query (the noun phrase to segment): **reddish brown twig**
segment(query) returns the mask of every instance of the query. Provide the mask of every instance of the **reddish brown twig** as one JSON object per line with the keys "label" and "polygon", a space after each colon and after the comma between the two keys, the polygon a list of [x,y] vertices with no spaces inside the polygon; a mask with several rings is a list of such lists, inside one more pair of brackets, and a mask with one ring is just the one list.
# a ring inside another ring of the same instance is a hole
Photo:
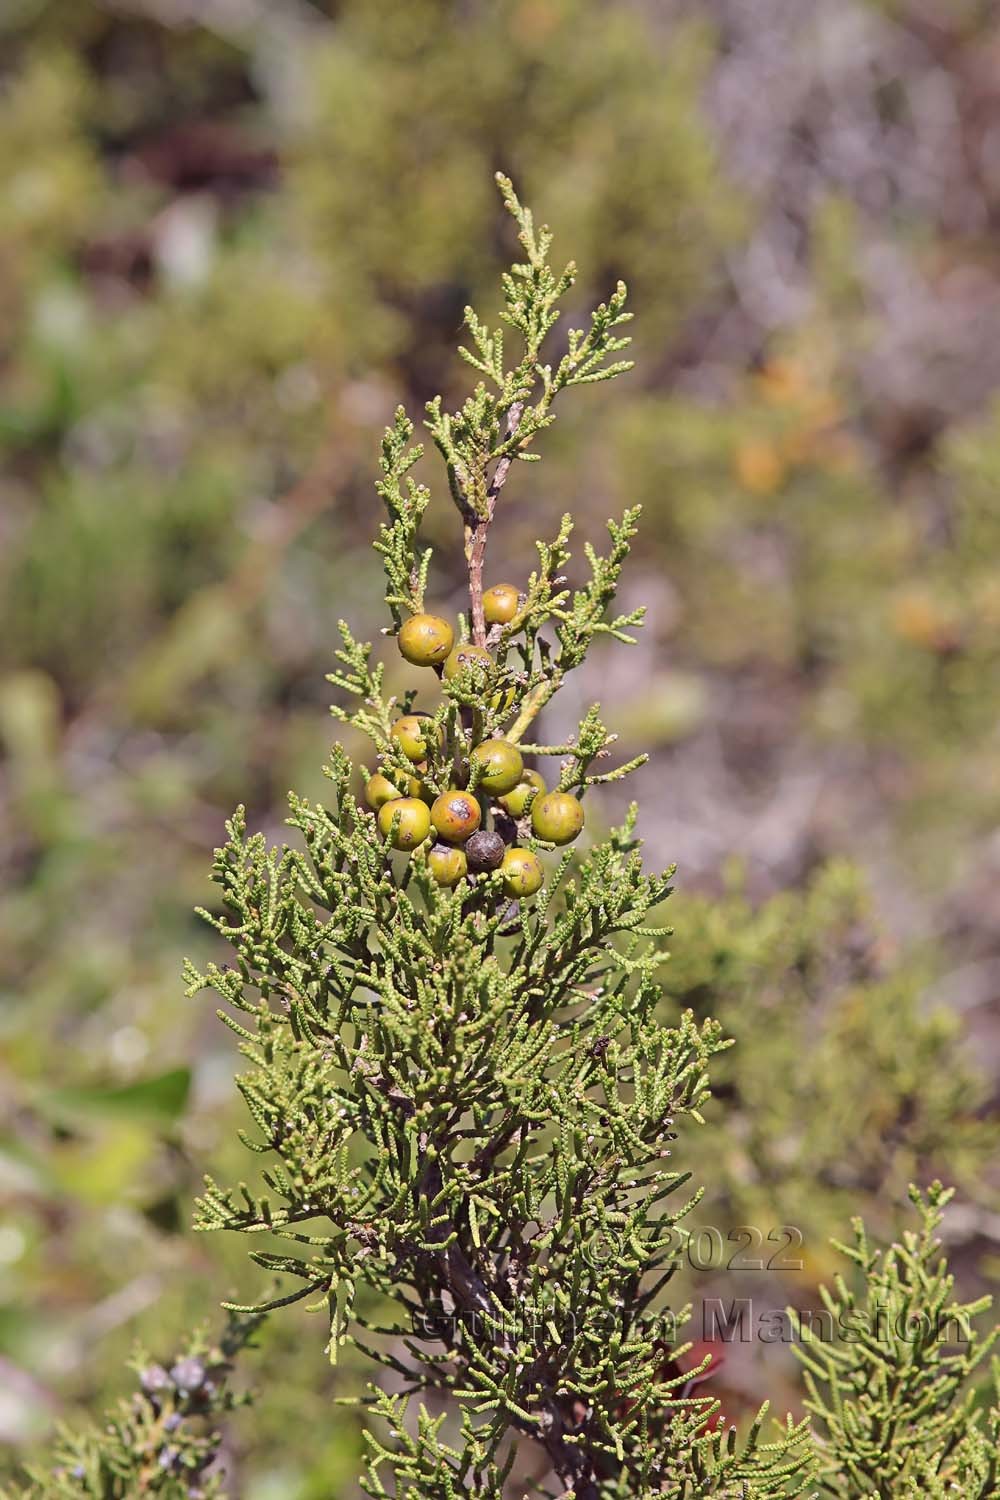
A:
{"label": "reddish brown twig", "polygon": [[[468,567],[472,639],[477,646],[484,646],[487,634],[483,606],[483,571],[488,533],[493,517],[498,496],[506,481],[513,459],[513,453],[500,459],[487,490],[485,513],[482,517],[467,510],[465,526],[465,554]],[[506,432],[509,439],[516,433],[523,411],[523,402],[511,406],[507,416]]]}

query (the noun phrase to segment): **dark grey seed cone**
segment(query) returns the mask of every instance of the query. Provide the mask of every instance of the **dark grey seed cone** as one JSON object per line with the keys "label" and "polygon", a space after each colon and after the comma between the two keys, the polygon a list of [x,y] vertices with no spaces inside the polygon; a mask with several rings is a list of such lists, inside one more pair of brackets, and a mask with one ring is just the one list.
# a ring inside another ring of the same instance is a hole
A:
{"label": "dark grey seed cone", "polygon": [[501,835],[493,831],[481,830],[470,836],[464,847],[470,869],[478,873],[488,872],[500,867],[507,845]]}

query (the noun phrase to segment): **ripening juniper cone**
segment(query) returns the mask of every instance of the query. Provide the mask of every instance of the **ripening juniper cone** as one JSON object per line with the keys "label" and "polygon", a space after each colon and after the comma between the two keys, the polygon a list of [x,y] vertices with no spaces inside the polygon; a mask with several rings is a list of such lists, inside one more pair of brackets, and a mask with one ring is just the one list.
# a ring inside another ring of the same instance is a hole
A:
{"label": "ripening juniper cone", "polygon": [[454,632],[448,621],[432,614],[420,613],[412,616],[401,627],[397,638],[398,648],[405,659],[413,665],[424,666],[435,666],[443,664],[451,651],[454,643]]}
{"label": "ripening juniper cone", "polygon": [[443,675],[448,681],[454,680],[462,671],[475,668],[485,671],[492,667],[493,659],[487,649],[465,642],[454,648],[443,664]]}
{"label": "ripening juniper cone", "polygon": [[531,808],[531,821],[533,830],[538,838],[559,845],[570,843],[578,836],[584,825],[584,810],[580,801],[569,793],[554,791],[538,797]]}
{"label": "ripening juniper cone", "polygon": [[489,625],[510,623],[516,616],[520,602],[519,591],[511,584],[499,584],[486,589],[483,598],[484,621]]}
{"label": "ripening juniper cone", "polygon": [[[404,797],[427,799],[427,790],[419,775],[398,778],[398,786],[381,772],[375,772],[369,779],[365,789],[366,800],[373,811],[378,811],[386,802]],[[414,768],[419,771],[427,768],[419,765]]]}
{"label": "ripening juniper cone", "polygon": [[467,873],[468,863],[464,850],[460,847],[441,843],[434,846],[427,855],[427,861],[431,874],[438,885],[449,889],[458,884]]}
{"label": "ripening juniper cone", "polygon": [[384,774],[377,772],[370,776],[365,788],[365,795],[368,805],[376,812],[387,802],[399,799],[403,794]]}
{"label": "ripening juniper cone", "polygon": [[500,867],[507,848],[505,840],[499,833],[489,830],[481,830],[473,835],[466,843],[465,850],[470,869],[478,873],[486,873]]}
{"label": "ripening juniper cone", "polygon": [[544,879],[544,870],[538,855],[530,850],[515,847],[505,851],[501,864],[504,890],[507,895],[514,898],[524,898],[535,894],[540,888]]}
{"label": "ripening juniper cone", "polygon": [[529,799],[534,800],[537,796],[546,792],[546,783],[540,773],[533,769],[528,769],[523,772],[521,781],[509,792],[498,799],[501,806],[515,819],[523,817],[529,806]]}
{"label": "ripening juniper cone", "polygon": [[472,752],[471,762],[479,768],[479,784],[485,791],[498,796],[512,791],[523,777],[523,758],[516,746],[505,740],[492,739],[481,742]]}
{"label": "ripening juniper cone", "polygon": [[475,833],[481,821],[481,809],[477,800],[469,793],[458,790],[449,790],[436,798],[431,807],[431,820],[440,838],[451,843],[462,843]]}
{"label": "ripening juniper cone", "polygon": [[383,836],[394,848],[409,851],[418,846],[429,834],[431,827],[430,811],[425,802],[415,798],[400,798],[383,804],[378,813],[378,826]]}
{"label": "ripening juniper cone", "polygon": [[409,760],[415,763],[424,761],[435,744],[440,742],[440,736],[428,715],[421,713],[411,713],[400,718],[392,725],[390,733]]}

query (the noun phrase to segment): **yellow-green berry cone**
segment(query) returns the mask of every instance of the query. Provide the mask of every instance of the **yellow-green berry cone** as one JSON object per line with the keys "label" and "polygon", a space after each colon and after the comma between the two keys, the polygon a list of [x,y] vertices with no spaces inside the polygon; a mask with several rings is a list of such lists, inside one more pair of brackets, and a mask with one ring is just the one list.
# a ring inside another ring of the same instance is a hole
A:
{"label": "yellow-green berry cone", "polygon": [[485,740],[472,751],[471,760],[480,770],[479,784],[485,791],[498,796],[510,793],[523,777],[523,758],[516,746],[505,740]]}
{"label": "yellow-green berry cone", "polygon": [[[430,805],[434,799],[434,794],[427,786],[419,774],[408,777],[402,795],[412,798],[420,798]],[[415,767],[416,772],[426,772],[427,766],[419,763]]]}
{"label": "yellow-green berry cone", "polygon": [[427,862],[431,875],[439,886],[451,889],[457,885],[467,873],[468,866],[465,853],[461,848],[438,843],[428,853]]}
{"label": "yellow-green berry cone", "polygon": [[511,584],[497,584],[486,590],[483,597],[484,618],[487,624],[507,624],[516,616],[520,604],[519,591]]}
{"label": "yellow-green berry cone", "polygon": [[544,880],[544,870],[540,859],[533,851],[520,848],[511,848],[505,853],[501,865],[501,871],[504,891],[509,896],[516,899],[531,896],[539,890]]}
{"label": "yellow-green berry cone", "polygon": [[404,794],[384,774],[377,772],[370,777],[366,785],[365,792],[366,801],[372,810],[377,811],[386,803],[393,800],[397,800]]}
{"label": "yellow-green berry cone", "polygon": [[440,742],[440,735],[427,715],[411,714],[403,716],[392,725],[390,733],[409,760],[415,763],[423,761],[435,744]]}
{"label": "yellow-green berry cone", "polygon": [[454,643],[454,632],[448,621],[436,615],[422,613],[411,616],[402,626],[396,639],[400,652],[407,661],[417,666],[434,666],[442,664],[452,650]]}
{"label": "yellow-green berry cone", "polygon": [[476,669],[484,672],[492,666],[493,658],[486,649],[469,643],[463,643],[452,650],[444,662],[443,673],[446,680],[454,680],[463,670]]}
{"label": "yellow-green berry cone", "polygon": [[436,798],[431,807],[431,821],[440,838],[452,843],[462,843],[476,831],[481,821],[481,808],[475,797],[461,790],[449,790]]}
{"label": "yellow-green berry cone", "polygon": [[540,839],[559,845],[570,843],[578,836],[584,825],[584,810],[580,801],[569,793],[554,791],[538,797],[532,805],[531,820],[533,830]]}
{"label": "yellow-green berry cone", "polygon": [[545,794],[546,784],[540,773],[532,769],[523,771],[522,779],[511,791],[499,799],[501,805],[513,818],[521,818],[525,814],[529,797],[533,794]]}
{"label": "yellow-green berry cone", "polygon": [[425,802],[415,798],[401,798],[383,804],[378,813],[378,825],[383,836],[394,848],[407,851],[415,848],[428,836],[431,826],[430,811]]}

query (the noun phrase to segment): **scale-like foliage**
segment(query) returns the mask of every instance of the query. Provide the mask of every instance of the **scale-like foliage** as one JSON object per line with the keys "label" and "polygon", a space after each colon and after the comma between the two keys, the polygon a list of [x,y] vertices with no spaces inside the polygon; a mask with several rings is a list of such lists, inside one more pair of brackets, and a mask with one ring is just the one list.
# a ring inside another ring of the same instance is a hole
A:
{"label": "scale-like foliage", "polygon": [[[189,974],[191,988],[213,987],[250,1063],[238,1083],[255,1126],[246,1143],[265,1158],[262,1187],[208,1185],[197,1214],[199,1227],[271,1234],[289,1242],[285,1253],[253,1252],[258,1264],[297,1283],[281,1302],[306,1298],[329,1309],[329,1357],[353,1340],[394,1372],[403,1394],[370,1398],[397,1436],[373,1439],[369,1489],[380,1496],[387,1467],[400,1495],[498,1495],[517,1440],[534,1439],[563,1484],[579,1496],[721,1494],[801,1494],[808,1463],[804,1429],[790,1429],[772,1446],[713,1430],[716,1402],[687,1392],[687,1378],[664,1359],[663,1320],[677,1228],[699,1195],[670,1149],[687,1122],[699,1122],[712,1055],[726,1044],[716,1023],[684,1014],[670,1027],[655,1019],[663,930],[653,915],[670,892],[670,874],[645,874],[630,817],[604,841],[555,861],[537,898],[516,903],[505,893],[502,869],[439,888],[421,848],[409,859],[391,853],[359,799],[353,764],[337,747],[328,769],[332,792],[323,806],[292,799],[290,821],[305,846],[272,851],[235,816],[214,867],[224,910],[210,918],[235,949],[236,966]],[[554,419],[553,402],[567,388],[620,374],[625,290],[621,285],[553,366],[541,354],[575,270],[549,266],[550,238],[499,179],[526,257],[504,279],[504,322],[520,336],[521,354],[507,367],[504,334],[467,313],[474,351],[465,356],[486,378],[456,414],[431,401],[427,420],[466,529],[472,639],[490,655],[437,682],[421,782],[427,797],[466,784],[507,839],[543,852],[547,846],[484,794],[472,750],[493,736],[515,745],[600,632],[626,640],[642,611],[613,616],[612,605],[638,512],[611,523],[608,555],[586,548],[590,579],[572,593],[564,587],[570,521],[545,545],[512,621],[485,627],[482,576],[486,535],[510,465]],[[384,439],[380,489],[390,516],[379,537],[395,621],[423,608],[429,558],[416,547],[428,491],[412,482],[411,424],[400,413]],[[336,714],[372,740],[381,773],[399,785],[414,769],[390,732],[400,706],[384,695],[382,667],[343,625]],[[556,785],[579,796],[640,762],[595,771],[615,741],[594,705],[568,744],[523,746],[526,753],[561,758]],[[429,1392],[450,1397],[463,1415],[458,1433],[419,1406],[414,1428],[404,1421],[405,1400]],[[362,1285],[395,1304],[395,1316],[372,1323]]]}
{"label": "scale-like foliage", "polygon": [[984,1500],[997,1494],[1000,1475],[1000,1410],[995,1395],[1000,1365],[993,1366],[994,1406],[987,1416],[977,1408],[977,1394],[970,1381],[988,1355],[1000,1329],[981,1337],[973,1320],[991,1305],[989,1296],[968,1304],[955,1301],[953,1282],[936,1235],[943,1207],[952,1195],[935,1182],[924,1196],[910,1189],[921,1224],[884,1252],[870,1244],[861,1220],[854,1221],[854,1245],[838,1247],[862,1274],[860,1288],[839,1275],[833,1291],[823,1290],[824,1303],[840,1335],[836,1343],[824,1343],[792,1312],[792,1319],[803,1342],[795,1348],[804,1366],[809,1410],[817,1419],[823,1493],[845,1500],[906,1496],[962,1496],[964,1500]]}

